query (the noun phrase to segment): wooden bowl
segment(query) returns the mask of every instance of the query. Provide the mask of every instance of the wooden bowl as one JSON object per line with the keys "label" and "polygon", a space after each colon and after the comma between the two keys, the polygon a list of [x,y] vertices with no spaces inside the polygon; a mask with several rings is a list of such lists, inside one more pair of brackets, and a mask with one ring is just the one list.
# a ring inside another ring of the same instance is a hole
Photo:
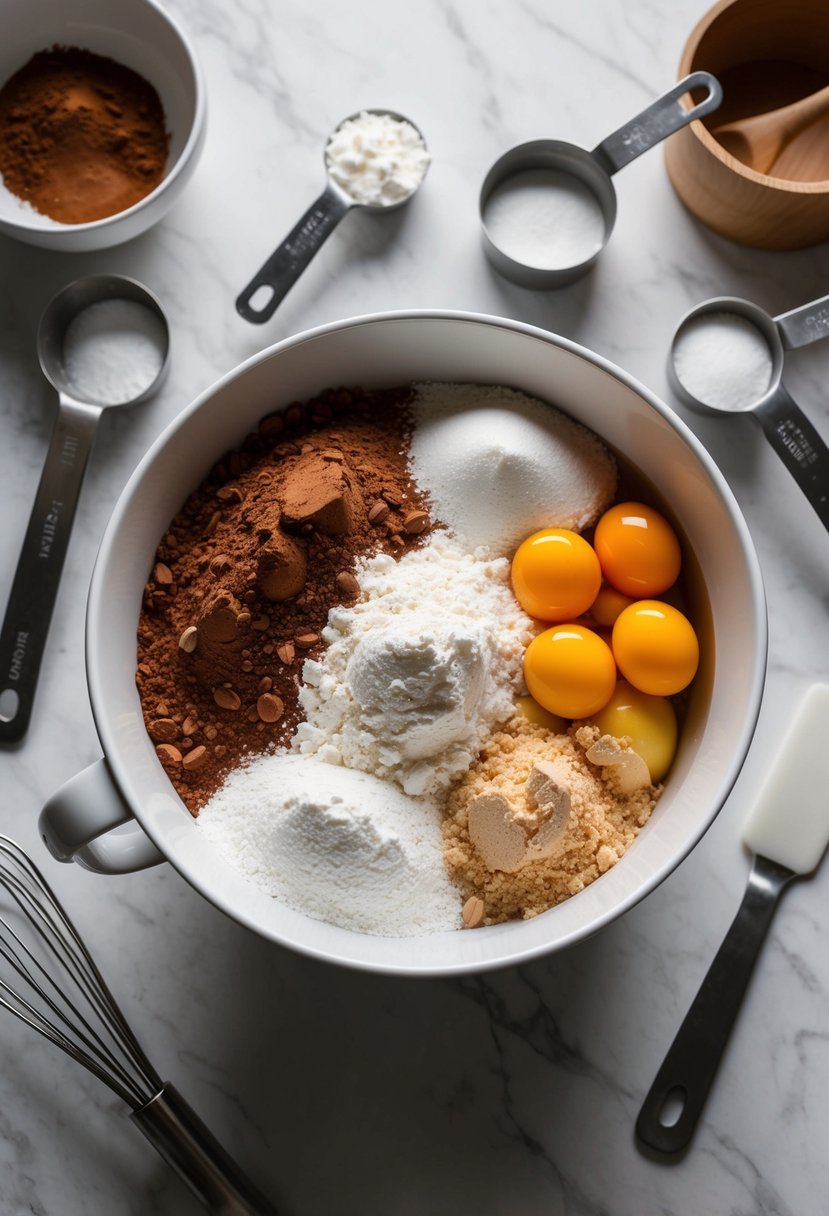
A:
{"label": "wooden bowl", "polygon": [[704,120],[696,120],[666,141],[665,154],[668,173],[675,191],[688,209],[712,230],[735,241],[764,249],[789,250],[806,247],[829,239],[829,181],[792,181],[754,171],[729,154],[711,132],[724,123],[788,104],[829,84],[829,4],[820,0],[720,0],[698,23],[685,45],[679,67],[679,77],[699,68],[713,72],[721,81],[725,97],[720,109]]}

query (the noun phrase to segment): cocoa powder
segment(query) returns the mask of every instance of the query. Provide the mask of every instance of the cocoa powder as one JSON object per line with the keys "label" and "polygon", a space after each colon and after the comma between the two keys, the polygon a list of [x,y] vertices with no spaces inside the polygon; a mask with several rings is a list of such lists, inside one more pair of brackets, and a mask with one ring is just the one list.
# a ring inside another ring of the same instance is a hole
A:
{"label": "cocoa powder", "polygon": [[37,53],[0,88],[0,174],[7,189],[49,217],[70,224],[89,222],[113,215],[137,203],[155,188],[163,176],[169,145],[162,106],[156,90],[140,74],[108,58],[77,47],[57,47]]}
{"label": "cocoa powder", "polygon": [[[405,407],[411,390],[402,388],[367,394],[357,390],[334,390],[263,419],[257,435],[249,435],[239,450],[227,454],[171,522],[152,563],[139,622],[137,682],[148,733],[175,788],[193,815],[246,756],[288,744],[301,717],[298,696],[303,661],[318,656],[324,646],[321,635],[331,606],[352,601],[360,589],[353,571],[356,557],[381,550],[397,556],[422,543],[431,526],[425,502],[410,479],[407,462],[409,419]],[[371,510],[379,500],[389,509],[380,522]]]}

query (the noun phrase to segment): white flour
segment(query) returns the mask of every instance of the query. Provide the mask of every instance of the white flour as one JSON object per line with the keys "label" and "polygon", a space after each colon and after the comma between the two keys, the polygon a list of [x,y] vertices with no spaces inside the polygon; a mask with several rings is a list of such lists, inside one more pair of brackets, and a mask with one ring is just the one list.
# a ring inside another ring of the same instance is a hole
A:
{"label": "white flour", "polygon": [[430,159],[422,138],[414,126],[406,121],[394,119],[390,115],[363,112],[355,118],[346,121],[332,135],[325,150],[329,175],[358,203],[385,206],[402,201],[415,191],[425,175]]}
{"label": "white flour", "polygon": [[419,384],[412,408],[416,422],[409,455],[415,480],[429,495],[436,515],[472,548],[483,547],[493,554],[511,557],[518,545],[533,532],[549,526],[582,531],[612,502],[617,482],[614,458],[593,433],[554,408],[515,390],[485,385],[436,383]]}
{"label": "white flour", "polygon": [[764,335],[754,324],[740,315],[723,311],[705,313],[692,319],[681,327],[673,349],[673,363],[676,376],[684,388],[698,401],[721,409],[735,411],[745,410],[762,398],[771,383],[772,354]]}
{"label": "white flour", "polygon": [[446,789],[452,778],[465,771],[491,731],[514,712],[513,696],[522,685],[522,654],[533,634],[532,623],[517,605],[508,584],[508,561],[477,559],[439,531],[421,549],[410,552],[398,561],[382,553],[358,565],[356,572],[362,595],[355,605],[331,609],[323,637],[328,645],[319,661],[305,661],[300,703],[308,719],[298,726],[292,746],[302,753],[392,779],[411,795],[432,795]]}
{"label": "white flour", "polygon": [[484,206],[483,221],[491,240],[503,253],[526,266],[554,270],[581,264],[602,249],[605,233],[605,222],[602,210],[595,196],[588,186],[573,174],[553,169],[540,168],[517,172],[496,185]]}
{"label": "white flour", "polygon": [[415,936],[460,928],[460,894],[447,875],[442,858],[440,812],[431,802],[409,798],[396,787],[369,774],[323,763],[312,758],[283,754],[263,756],[234,772],[200,812],[196,823],[231,864],[279,901],[315,919],[364,933],[388,936]]}
{"label": "white flour", "polygon": [[79,399],[109,405],[127,402],[143,393],[157,377],[163,364],[166,337],[162,323],[152,311],[137,301],[116,298],[92,304],[77,314],[67,326],[63,346],[64,371],[72,391]]}

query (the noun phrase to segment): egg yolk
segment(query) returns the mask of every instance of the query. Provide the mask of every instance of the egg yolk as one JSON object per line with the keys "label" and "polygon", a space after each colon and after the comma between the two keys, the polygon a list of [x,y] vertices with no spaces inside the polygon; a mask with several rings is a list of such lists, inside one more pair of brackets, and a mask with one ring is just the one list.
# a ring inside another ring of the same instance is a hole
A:
{"label": "egg yolk", "polygon": [[636,502],[626,502],[613,507],[603,514],[596,525],[593,542],[604,576],[618,591],[637,599],[652,597],[665,591],[677,580],[681,563],[680,546],[675,532],[662,515],[649,506]]}
{"label": "egg yolk", "polygon": [[614,623],[612,635],[612,651],[621,673],[633,686],[643,692],[659,696],[672,696],[688,685],[696,674],[699,658],[699,646],[693,627],[684,615],[667,603],[655,600],[640,600],[625,608]]}
{"label": "egg yolk", "polygon": [[608,702],[616,683],[616,666],[610,648],[596,633],[586,627],[573,624],[559,624],[537,635],[527,648],[524,658],[524,677],[529,692],[545,709],[566,719],[589,717],[596,713]]}
{"label": "egg yolk", "polygon": [[531,616],[543,621],[564,622],[580,615],[588,609],[594,600],[601,584],[601,573],[599,561],[592,547],[578,534],[566,529],[546,529],[535,533],[522,542],[512,559],[511,574],[513,590],[520,605]]}
{"label": "egg yolk", "polygon": [[557,734],[564,733],[567,727],[567,720],[562,717],[547,710],[531,696],[520,696],[515,699],[516,708],[529,722],[543,727],[552,733]]}
{"label": "egg yolk", "polygon": [[622,610],[634,601],[631,597],[623,594],[611,586],[606,585],[601,587],[590,609],[590,615],[599,626],[611,627]]}
{"label": "egg yolk", "polygon": [[666,774],[673,760],[677,742],[677,721],[673,706],[666,698],[642,693],[625,680],[620,680],[609,702],[592,720],[604,734],[609,734],[617,738],[629,737],[634,751],[647,763],[652,783],[660,781]]}

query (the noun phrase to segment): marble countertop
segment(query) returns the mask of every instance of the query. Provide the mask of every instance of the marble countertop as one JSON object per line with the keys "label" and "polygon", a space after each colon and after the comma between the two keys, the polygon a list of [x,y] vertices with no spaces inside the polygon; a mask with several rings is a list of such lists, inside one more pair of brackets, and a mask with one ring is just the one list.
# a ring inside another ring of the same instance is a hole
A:
{"label": "marble countertop", "polygon": [[[104,418],[83,492],[28,737],[3,755],[3,830],[27,846],[61,893],[149,1053],[259,1185],[292,1216],[513,1216],[643,1216],[807,1216],[822,1209],[829,1186],[829,953],[825,946],[828,867],[786,893],[691,1150],[678,1163],[659,1163],[637,1150],[633,1128],[639,1106],[742,896],[750,862],[740,843],[740,825],[762,782],[770,748],[808,682],[829,679],[827,533],[751,420],[685,415],[666,384],[665,359],[673,328],[687,308],[713,294],[745,295],[776,314],[827,292],[829,247],[774,255],[738,247],[699,226],[673,195],[660,150],[643,157],[618,177],[619,219],[610,244],[592,276],[560,292],[534,293],[498,279],[484,259],[476,220],[479,181],[496,156],[517,142],[549,135],[592,146],[673,82],[683,42],[706,6],[699,0],[500,5],[472,0],[420,0],[405,6],[370,0],[300,6],[285,0],[167,0],[198,46],[209,90],[208,143],[194,178],[169,216],[146,235],[108,252],[60,255],[0,239],[1,569],[11,579],[53,420],[55,399],[38,372],[34,339],[41,310],[56,291],[74,277],[105,270],[136,276],[159,295],[170,317],[173,347],[171,377],[152,403]],[[270,945],[225,918],[166,866],[109,880],[50,860],[37,837],[38,810],[57,786],[100,755],[85,689],[83,635],[86,590],[100,537],[123,483],[150,442],[189,400],[245,357],[286,335],[349,315],[407,307],[458,308],[513,317],[558,332],[611,359],[676,408],[718,461],[745,513],[765,576],[770,620],[769,678],[754,745],[733,793],[701,843],[667,881],[624,918],[580,946],[523,967],[456,981],[405,981],[333,969]],[[186,1216],[202,1209],[130,1124],[117,1098],[55,1050],[9,1018],[0,1021],[0,1211],[11,1216]],[[411,116],[426,134],[435,161],[420,196],[391,224],[356,213],[338,230],[268,324],[249,326],[233,310],[235,294],[321,189],[323,141],[340,118],[365,106],[388,106]],[[829,343],[788,356],[789,389],[828,440]]]}

